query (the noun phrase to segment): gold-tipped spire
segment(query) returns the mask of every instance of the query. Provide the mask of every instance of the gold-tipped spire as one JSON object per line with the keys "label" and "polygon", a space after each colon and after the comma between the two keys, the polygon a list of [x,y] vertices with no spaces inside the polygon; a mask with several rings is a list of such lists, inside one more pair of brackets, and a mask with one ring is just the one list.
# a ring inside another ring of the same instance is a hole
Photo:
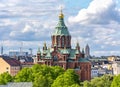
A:
{"label": "gold-tipped spire", "polygon": [[38,47],[37,54],[40,54],[41,55],[40,47]]}
{"label": "gold-tipped spire", "polygon": [[43,50],[47,50],[46,42],[44,42]]}
{"label": "gold-tipped spire", "polygon": [[60,20],[62,18],[64,18],[64,14],[62,12],[62,6],[61,9],[59,16]]}
{"label": "gold-tipped spire", "polygon": [[48,50],[50,50],[50,45],[48,43]]}
{"label": "gold-tipped spire", "polygon": [[46,42],[44,42],[44,47],[46,47]]}
{"label": "gold-tipped spire", "polygon": [[76,46],[79,46],[79,43],[77,38],[77,41]]}

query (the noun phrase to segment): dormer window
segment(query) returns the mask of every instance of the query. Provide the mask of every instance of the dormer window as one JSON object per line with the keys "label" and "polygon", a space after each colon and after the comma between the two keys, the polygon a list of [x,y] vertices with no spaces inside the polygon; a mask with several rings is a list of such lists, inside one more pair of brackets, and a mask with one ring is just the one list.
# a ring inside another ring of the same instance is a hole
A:
{"label": "dormer window", "polygon": [[64,37],[62,37],[62,47],[64,47]]}

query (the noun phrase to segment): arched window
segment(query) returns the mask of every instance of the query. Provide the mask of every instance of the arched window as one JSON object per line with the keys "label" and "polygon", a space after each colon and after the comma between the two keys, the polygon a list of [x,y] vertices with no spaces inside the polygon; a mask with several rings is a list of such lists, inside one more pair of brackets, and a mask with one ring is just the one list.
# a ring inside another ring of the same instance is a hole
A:
{"label": "arched window", "polygon": [[60,39],[59,35],[57,39],[58,41],[58,46],[60,46]]}
{"label": "arched window", "polygon": [[62,47],[64,47],[64,37],[62,37]]}
{"label": "arched window", "polygon": [[53,59],[54,61],[58,61],[58,60],[57,56],[54,56]]}
{"label": "arched window", "polygon": [[67,36],[67,46],[69,46],[69,36]]}
{"label": "arched window", "polygon": [[52,36],[52,43],[54,46],[55,42],[55,36]]}

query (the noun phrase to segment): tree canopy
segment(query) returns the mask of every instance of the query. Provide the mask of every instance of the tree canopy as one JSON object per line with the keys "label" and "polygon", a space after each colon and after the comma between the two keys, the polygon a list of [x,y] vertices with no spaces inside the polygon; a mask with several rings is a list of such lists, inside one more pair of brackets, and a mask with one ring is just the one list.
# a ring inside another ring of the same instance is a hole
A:
{"label": "tree canopy", "polygon": [[2,74],[0,74],[0,85],[3,84],[7,84],[8,82],[12,82],[13,80],[12,76],[8,73],[6,72]]}
{"label": "tree canopy", "polygon": [[15,80],[13,81],[18,82],[29,82],[33,81],[32,71],[31,68],[24,68],[19,72],[18,73],[15,77]]}
{"label": "tree canopy", "polygon": [[65,71],[64,69],[58,66],[53,66],[41,65],[37,64],[32,67],[30,68],[24,68],[20,71],[18,73],[15,77],[13,77],[8,73],[6,73],[0,74],[0,84],[7,84],[9,82],[33,82],[33,87],[81,87],[79,86],[86,87],[120,87],[120,75],[116,76],[114,76],[114,80],[112,75],[104,75],[100,77],[97,77],[93,79],[90,81],[88,81],[80,82],[79,77],[75,72],[73,69],[69,69]]}
{"label": "tree canopy", "polygon": [[77,74],[76,74],[74,70],[68,69],[65,73],[57,77],[55,81],[54,79],[54,84],[53,82],[52,87],[64,87],[62,86],[66,87],[70,87],[71,86],[72,87],[74,85],[79,85],[79,78]]}
{"label": "tree canopy", "polygon": [[100,76],[102,77],[97,77],[93,79],[89,82],[90,81],[84,81],[83,83],[83,87],[110,87],[113,79],[113,76],[111,75],[105,74],[107,75]]}
{"label": "tree canopy", "polygon": [[112,82],[111,87],[120,87],[120,74],[116,76],[115,75]]}
{"label": "tree canopy", "polygon": [[65,72],[66,71],[62,68],[58,66],[53,66],[41,65],[37,64],[35,65],[31,68],[23,68],[15,77],[14,81],[17,82],[33,82],[34,87],[51,87],[51,86],[53,82],[57,77]]}

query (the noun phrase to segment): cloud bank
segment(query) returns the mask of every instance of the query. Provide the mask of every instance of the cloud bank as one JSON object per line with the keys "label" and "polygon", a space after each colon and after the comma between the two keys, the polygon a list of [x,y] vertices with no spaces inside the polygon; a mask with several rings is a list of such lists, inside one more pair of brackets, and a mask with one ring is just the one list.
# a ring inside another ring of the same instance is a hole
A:
{"label": "cloud bank", "polygon": [[112,22],[116,22],[120,23],[120,9],[116,7],[116,2],[118,1],[114,0],[98,0],[100,1],[96,0],[94,0],[89,4],[88,8],[84,9],[81,9],[77,15],[75,16],[69,17],[69,22],[72,23],[87,24],[108,24]]}
{"label": "cloud bank", "polygon": [[[42,44],[46,41],[50,47],[51,39],[51,34],[57,24],[60,5],[64,7],[63,11],[65,16],[65,22],[71,34],[72,38],[72,42],[73,48],[78,40],[80,44],[81,48],[84,48],[87,43],[90,45],[91,51],[91,55],[97,55],[95,56],[106,55],[119,55],[120,49],[120,38],[119,40],[120,32],[119,33],[120,25],[120,7],[118,6],[119,2],[118,0],[93,0],[89,3],[88,7],[80,9],[80,3],[76,5],[75,6],[76,1],[73,1],[74,5],[69,5],[69,3],[65,2],[65,4],[63,0],[49,0],[51,1],[45,0],[1,0],[0,3],[0,32],[1,38],[0,36],[0,41],[4,46],[4,50],[8,51],[10,49],[19,49],[21,42],[25,42],[24,47],[26,49],[30,47],[34,49],[36,53],[36,51],[38,47],[42,48]],[[72,12],[71,10],[72,7]]]}
{"label": "cloud bank", "polygon": [[73,36],[75,37],[79,37],[80,38],[79,40],[81,44],[87,43],[90,44],[93,56],[94,55],[119,55],[120,49],[119,50],[120,44],[120,38],[119,40],[120,32],[119,33],[120,25],[120,9],[117,5],[118,0],[92,0],[92,1],[87,8],[80,9],[77,15],[75,16],[70,16],[68,19],[68,21],[71,26],[73,30],[73,31],[77,31],[72,33],[77,34]]}

